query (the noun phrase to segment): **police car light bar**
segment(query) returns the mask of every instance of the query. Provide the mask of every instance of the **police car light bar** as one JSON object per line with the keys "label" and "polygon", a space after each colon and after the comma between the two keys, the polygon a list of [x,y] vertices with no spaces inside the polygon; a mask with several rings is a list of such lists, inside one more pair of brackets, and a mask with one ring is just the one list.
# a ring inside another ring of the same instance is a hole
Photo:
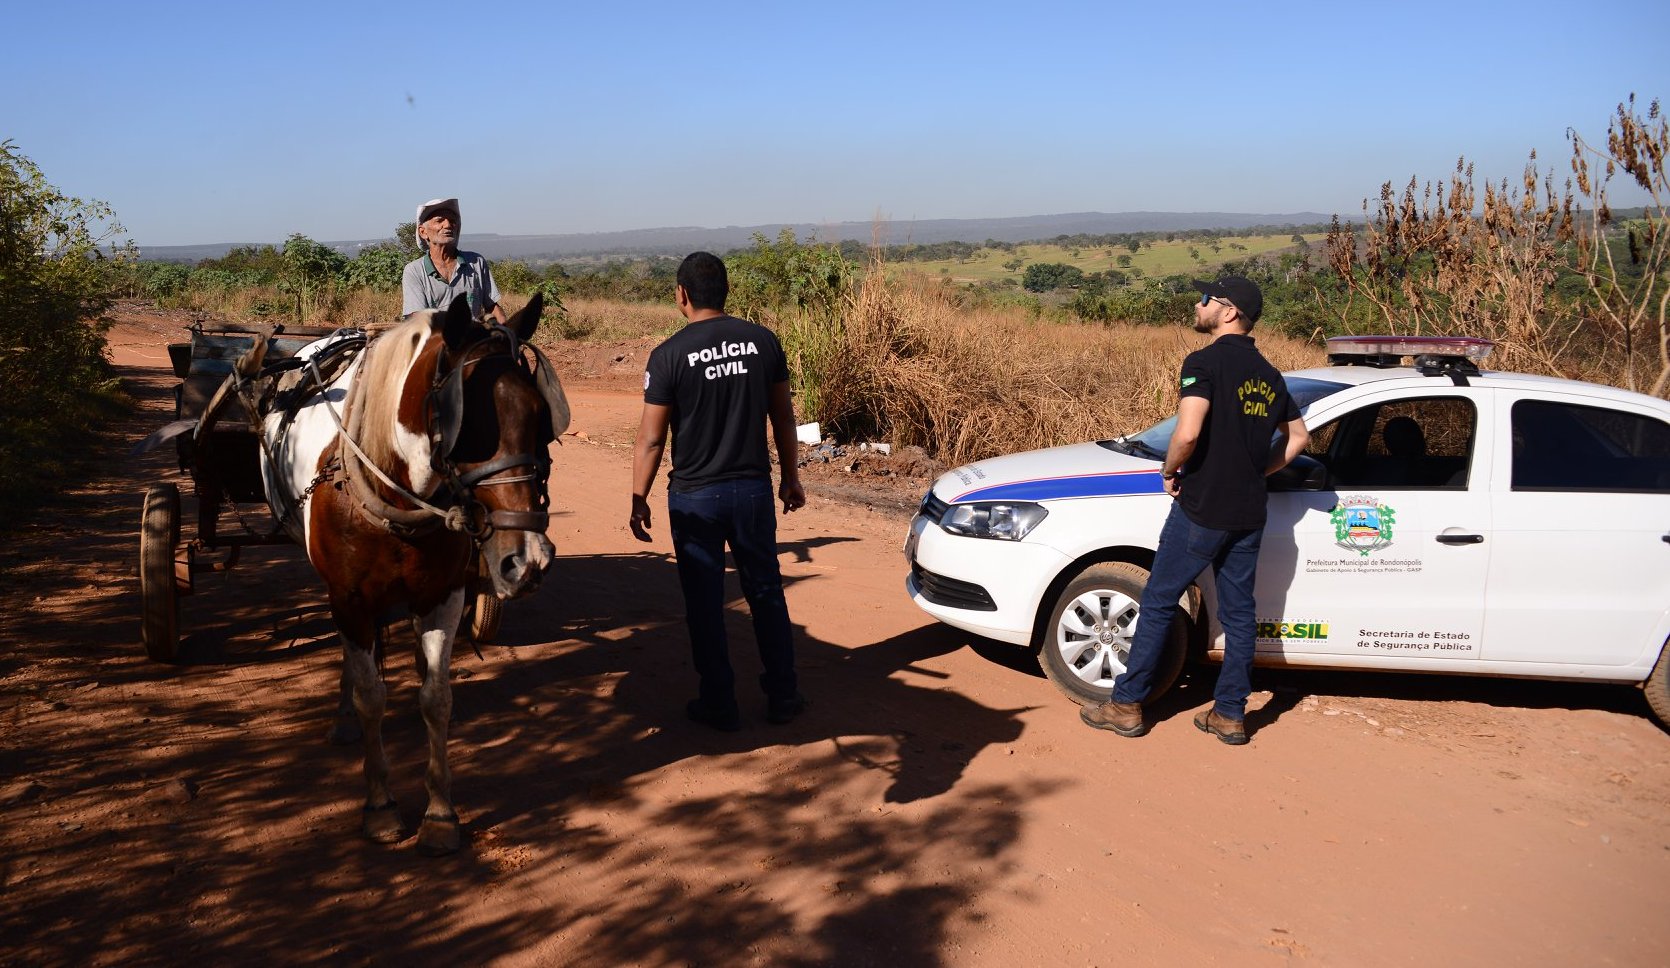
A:
{"label": "police car light bar", "polygon": [[1326,340],[1329,363],[1337,365],[1352,364],[1385,367],[1401,366],[1404,357],[1414,357],[1417,366],[1451,363],[1476,370],[1477,365],[1490,355],[1496,344],[1491,340],[1477,337],[1413,336],[1339,336]]}
{"label": "police car light bar", "polygon": [[1492,340],[1475,337],[1443,337],[1439,336],[1417,337],[1395,336],[1342,336],[1329,338],[1326,342],[1328,355],[1379,356],[1392,356],[1406,357],[1427,355],[1438,356],[1463,357],[1477,363],[1486,359],[1496,345]]}

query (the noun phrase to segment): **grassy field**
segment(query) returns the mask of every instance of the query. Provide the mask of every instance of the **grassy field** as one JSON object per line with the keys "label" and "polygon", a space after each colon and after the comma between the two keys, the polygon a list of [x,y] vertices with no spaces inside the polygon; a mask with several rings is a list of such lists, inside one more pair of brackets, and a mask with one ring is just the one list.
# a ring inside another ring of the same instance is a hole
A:
{"label": "grassy field", "polygon": [[[1037,243],[1018,246],[1011,252],[984,248],[968,260],[945,260],[922,262],[897,262],[889,265],[892,270],[921,272],[928,275],[947,277],[957,282],[990,282],[1012,277],[1018,283],[1030,263],[1060,263],[1074,266],[1087,273],[1116,269],[1134,277],[1133,269],[1141,271],[1142,277],[1159,277],[1175,274],[1202,273],[1223,262],[1295,248],[1291,234],[1221,238],[1217,252],[1200,240],[1155,241],[1134,254],[1124,247],[1087,247],[1073,248]],[[1320,249],[1325,234],[1308,234],[1303,236],[1314,251]],[[1005,268],[1004,263],[1019,258],[1024,263],[1018,270]],[[1130,256],[1130,268],[1119,266],[1119,256]],[[1198,260],[1190,254],[1191,247],[1199,254]]]}

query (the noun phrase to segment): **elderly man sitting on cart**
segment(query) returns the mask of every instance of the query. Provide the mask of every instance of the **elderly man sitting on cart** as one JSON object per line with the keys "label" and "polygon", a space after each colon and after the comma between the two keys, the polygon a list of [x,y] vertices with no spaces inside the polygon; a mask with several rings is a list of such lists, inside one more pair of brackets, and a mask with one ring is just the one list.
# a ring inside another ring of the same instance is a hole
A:
{"label": "elderly man sitting on cart", "polygon": [[457,245],[462,221],[457,198],[441,198],[428,201],[418,207],[415,232],[418,242],[427,249],[424,255],[406,265],[403,274],[403,317],[423,309],[446,309],[457,295],[467,297],[472,317],[478,320],[490,318],[503,325],[508,318],[499,303],[500,296],[486,259],[478,253],[460,250]]}

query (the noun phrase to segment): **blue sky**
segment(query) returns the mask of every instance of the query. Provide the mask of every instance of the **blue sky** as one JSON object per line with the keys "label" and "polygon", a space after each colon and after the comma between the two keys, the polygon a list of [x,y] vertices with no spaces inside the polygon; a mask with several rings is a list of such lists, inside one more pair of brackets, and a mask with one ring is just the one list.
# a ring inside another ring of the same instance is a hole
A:
{"label": "blue sky", "polygon": [[1627,96],[1670,98],[1670,67],[1658,48],[1669,19],[1662,2],[1496,3],[989,3],[491,3],[29,3],[8,10],[0,139],[9,139],[67,193],[111,202],[133,240],[149,245],[281,240],[294,231],[327,241],[386,236],[426,197],[459,195],[469,233],[538,234],[672,226],[888,219],[896,236],[912,218],[998,217],[1084,211],[1336,212],[1355,216],[1384,181],[1443,179],[1463,154],[1488,178],[1517,177],[1533,148],[1541,169],[1567,173],[1567,126],[1601,143],[1615,106]]}

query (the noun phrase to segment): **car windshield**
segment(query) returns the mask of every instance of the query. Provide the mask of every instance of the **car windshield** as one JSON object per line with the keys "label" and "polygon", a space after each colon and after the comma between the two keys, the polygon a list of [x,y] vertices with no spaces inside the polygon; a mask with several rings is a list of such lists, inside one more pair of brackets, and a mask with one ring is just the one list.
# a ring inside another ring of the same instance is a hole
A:
{"label": "car windshield", "polygon": [[[1135,456],[1156,460],[1163,460],[1176,424],[1176,416],[1175,415],[1139,433],[1114,440],[1100,442],[1101,446]],[[1305,378],[1288,378],[1286,382],[1289,391],[1301,412],[1312,403],[1349,386],[1343,383]]]}

